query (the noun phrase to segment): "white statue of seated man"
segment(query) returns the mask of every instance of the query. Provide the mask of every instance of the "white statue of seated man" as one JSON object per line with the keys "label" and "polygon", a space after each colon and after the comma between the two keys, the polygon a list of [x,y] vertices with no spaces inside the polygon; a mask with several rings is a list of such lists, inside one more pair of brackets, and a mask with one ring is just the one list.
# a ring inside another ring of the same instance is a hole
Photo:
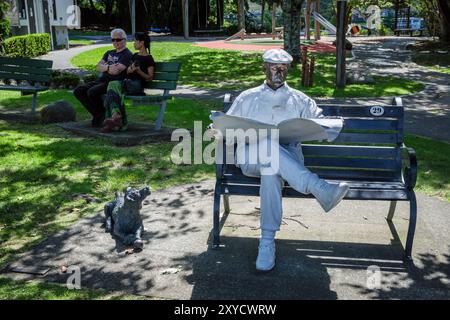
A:
{"label": "white statue of seated man", "polygon": [[[327,212],[334,208],[347,194],[349,187],[346,183],[334,184],[327,183],[305,167],[300,143],[281,145],[272,140],[271,143],[277,143],[279,157],[276,171],[267,171],[267,164],[247,162],[249,158],[249,152],[257,152],[250,143],[238,146],[237,155],[241,152],[247,155],[243,164],[240,159],[237,163],[244,175],[255,177],[261,177],[260,198],[260,210],[261,236],[258,255],[256,262],[256,269],[262,271],[270,271],[275,265],[275,233],[279,231],[282,219],[282,184],[286,180],[293,189],[304,194],[313,194],[323,208]],[[263,68],[266,75],[266,80],[262,85],[242,92],[236,99],[226,114],[253,119],[266,123],[277,124],[284,120],[294,118],[315,118],[322,117],[322,111],[313,100],[300,91],[290,88],[285,81],[293,57],[282,49],[273,49],[265,52],[263,56],[264,63]]]}

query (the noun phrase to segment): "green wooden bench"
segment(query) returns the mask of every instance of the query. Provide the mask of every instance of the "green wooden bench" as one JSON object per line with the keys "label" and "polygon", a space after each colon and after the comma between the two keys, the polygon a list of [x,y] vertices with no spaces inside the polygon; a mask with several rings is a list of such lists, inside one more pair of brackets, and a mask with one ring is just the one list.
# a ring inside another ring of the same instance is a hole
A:
{"label": "green wooden bench", "polygon": [[126,96],[125,99],[133,101],[133,106],[142,105],[159,105],[160,109],[155,126],[155,130],[159,130],[161,129],[168,100],[173,96],[169,94],[171,90],[175,90],[178,82],[181,64],[177,62],[157,62],[155,68],[154,79],[146,85],[145,89],[153,89],[162,90],[162,94],[157,95],[153,94],[149,94],[138,96]]}
{"label": "green wooden bench", "polygon": [[[33,95],[32,100],[32,113],[34,114],[36,110],[37,94],[39,92],[48,90],[51,79],[53,61],[35,59],[19,58],[0,57],[0,80],[4,83],[0,83],[0,90],[16,91],[20,91],[22,95]],[[8,83],[6,82],[14,80],[15,84]]]}

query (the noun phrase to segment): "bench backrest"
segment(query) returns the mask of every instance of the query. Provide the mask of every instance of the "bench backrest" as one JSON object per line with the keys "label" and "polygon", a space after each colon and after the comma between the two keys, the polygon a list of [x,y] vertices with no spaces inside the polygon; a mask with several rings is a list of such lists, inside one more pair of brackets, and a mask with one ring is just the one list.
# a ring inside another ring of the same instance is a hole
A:
{"label": "bench backrest", "polygon": [[179,78],[180,68],[181,68],[181,64],[177,62],[157,62],[155,68],[155,72],[153,80],[146,85],[146,88],[151,89],[171,90],[175,90],[177,86],[177,82]]}
{"label": "bench backrest", "polygon": [[0,79],[15,80],[18,82],[26,80],[32,83],[39,83],[43,84],[50,83],[51,79],[53,61],[36,59],[18,58],[0,57]]}
{"label": "bench backrest", "polygon": [[[367,180],[376,181],[401,181],[401,155],[403,143],[403,127],[404,113],[402,105],[384,106],[362,106],[340,105],[319,105],[325,116],[339,116],[344,118],[344,127],[337,139],[331,143],[325,142],[316,142],[302,143],[302,150],[305,157],[305,165],[312,171],[324,178],[335,179]],[[232,103],[225,103],[224,109],[228,110]]]}

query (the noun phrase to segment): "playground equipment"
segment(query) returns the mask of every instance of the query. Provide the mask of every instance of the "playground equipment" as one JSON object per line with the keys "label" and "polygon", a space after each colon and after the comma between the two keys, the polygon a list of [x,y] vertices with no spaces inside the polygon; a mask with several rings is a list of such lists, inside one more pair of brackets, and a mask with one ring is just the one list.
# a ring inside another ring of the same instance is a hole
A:
{"label": "playground equipment", "polygon": [[314,17],[315,21],[317,21],[331,34],[335,35],[336,33],[336,28],[332,23],[327,20],[319,13],[315,11],[314,11],[310,14]]}
{"label": "playground equipment", "polygon": [[272,38],[274,41],[277,37],[279,39],[283,39],[284,28],[282,27],[276,27],[276,16],[277,4],[273,2],[272,11],[272,32],[270,33],[253,33],[247,34],[245,28],[244,28],[239,31],[228,38],[224,41],[229,41],[237,39],[245,40],[243,39],[265,38]]}
{"label": "playground equipment", "polygon": [[248,34],[245,29],[242,29],[225,40],[225,41],[229,41],[237,39],[241,39],[242,40],[246,39],[265,38],[271,38],[274,40],[275,38],[282,39],[283,37],[283,27],[279,27],[281,28],[275,28],[275,32],[273,33],[252,33]]}

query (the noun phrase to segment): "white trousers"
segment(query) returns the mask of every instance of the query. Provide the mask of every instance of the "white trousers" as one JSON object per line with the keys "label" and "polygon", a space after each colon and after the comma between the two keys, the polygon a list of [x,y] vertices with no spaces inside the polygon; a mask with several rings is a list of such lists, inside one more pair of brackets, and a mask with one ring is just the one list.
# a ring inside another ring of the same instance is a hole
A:
{"label": "white trousers", "polygon": [[319,180],[318,176],[307,169],[304,165],[304,158],[300,148],[293,144],[285,145],[273,145],[273,147],[278,147],[278,161],[277,170],[271,174],[266,174],[267,171],[263,172],[264,168],[268,166],[267,164],[261,164],[259,160],[254,163],[249,163],[249,152],[256,152],[254,146],[246,144],[238,148],[237,155],[245,150],[245,161],[237,162],[237,166],[240,167],[244,175],[252,177],[261,177],[260,196],[260,222],[262,230],[273,231],[279,231],[282,219],[282,190],[284,181],[288,182],[290,186],[300,193],[307,194],[311,193],[311,186]]}

